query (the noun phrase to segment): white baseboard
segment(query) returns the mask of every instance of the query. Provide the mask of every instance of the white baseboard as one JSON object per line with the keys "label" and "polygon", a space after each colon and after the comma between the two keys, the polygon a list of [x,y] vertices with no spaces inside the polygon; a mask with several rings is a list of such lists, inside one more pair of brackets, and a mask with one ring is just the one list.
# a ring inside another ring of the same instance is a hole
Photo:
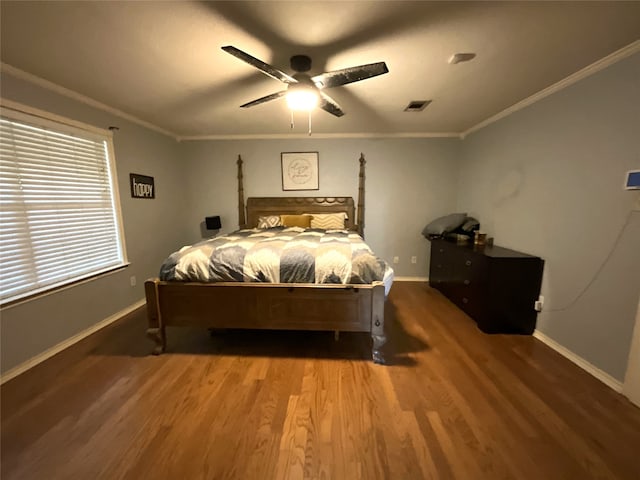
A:
{"label": "white baseboard", "polygon": [[610,375],[590,363],[581,357],[561,345],[538,330],[534,330],[533,336],[571,361],[618,393],[622,393],[622,382],[614,378]]}
{"label": "white baseboard", "polygon": [[137,302],[116,313],[71,337],[57,344],[32,358],[9,370],[0,377],[0,385],[12,379],[48,359],[67,348],[116,321],[128,314],[141,307],[146,303],[146,299],[142,299]]}
{"label": "white baseboard", "polygon": [[393,281],[406,282],[428,282],[428,277],[421,277],[401,276],[395,276]]}

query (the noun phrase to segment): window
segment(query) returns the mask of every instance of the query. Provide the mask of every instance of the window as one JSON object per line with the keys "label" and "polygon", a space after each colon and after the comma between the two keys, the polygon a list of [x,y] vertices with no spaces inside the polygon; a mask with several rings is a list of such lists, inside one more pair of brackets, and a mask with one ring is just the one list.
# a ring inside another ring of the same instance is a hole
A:
{"label": "window", "polygon": [[116,186],[111,133],[91,127],[79,128],[77,123],[70,121],[73,125],[43,118],[43,111],[37,116],[2,107],[0,111],[0,303],[8,302],[124,266],[126,261]]}

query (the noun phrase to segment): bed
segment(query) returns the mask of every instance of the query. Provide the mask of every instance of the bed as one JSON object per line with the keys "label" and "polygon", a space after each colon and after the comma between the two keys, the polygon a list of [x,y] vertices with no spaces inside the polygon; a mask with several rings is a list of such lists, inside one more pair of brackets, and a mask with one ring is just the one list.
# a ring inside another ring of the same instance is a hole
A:
{"label": "bed", "polygon": [[[327,331],[368,332],[372,339],[372,361],[381,364],[385,363],[382,347],[386,342],[384,326],[384,304],[394,273],[389,267],[382,278],[378,275],[369,283],[360,283],[367,280],[367,275],[346,277],[359,283],[297,283],[296,275],[287,277],[283,283],[264,283],[272,279],[247,279],[246,271],[243,278],[227,278],[223,275],[207,281],[192,281],[190,277],[180,277],[179,281],[165,273],[166,280],[155,278],[145,281],[148,322],[147,336],[155,342],[154,354],[162,354],[167,348],[166,326],[198,326],[211,329],[261,329]],[[256,229],[259,218],[271,215],[287,215],[344,213],[347,232],[329,231],[329,241],[348,242],[362,240],[364,236],[364,198],[365,160],[362,154],[360,158],[358,208],[357,213],[352,197],[254,197],[244,200],[242,158],[238,156],[238,206],[239,230],[229,235],[241,242],[252,236],[265,236]],[[315,235],[317,232],[294,232],[285,229],[284,235]]]}

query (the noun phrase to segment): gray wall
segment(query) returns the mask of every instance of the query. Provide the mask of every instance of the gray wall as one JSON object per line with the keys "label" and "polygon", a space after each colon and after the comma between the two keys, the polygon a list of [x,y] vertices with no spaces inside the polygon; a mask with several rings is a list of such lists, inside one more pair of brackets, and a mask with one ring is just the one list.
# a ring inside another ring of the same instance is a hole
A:
{"label": "gray wall", "polygon": [[[358,188],[359,156],[362,151],[367,161],[366,170],[365,234],[367,242],[378,255],[391,263],[394,256],[399,256],[399,263],[393,266],[397,276],[428,276],[428,243],[420,233],[425,224],[434,218],[451,212],[455,206],[460,142],[456,139],[313,139],[220,141],[186,142],[182,151],[187,173],[188,210],[186,214],[192,243],[202,239],[200,224],[207,215],[221,214],[222,232],[233,231],[238,225],[236,166],[237,155],[241,153],[244,163],[245,196],[351,196],[357,201]],[[319,151],[319,191],[282,192],[280,153],[289,151]],[[417,256],[417,264],[410,264],[410,256]]]}
{"label": "gray wall", "polygon": [[631,211],[639,193],[622,190],[624,174],[627,170],[640,168],[640,55],[637,54],[612,66],[471,135],[463,143],[458,208],[468,210],[480,219],[482,227],[497,244],[541,256],[546,261],[542,295],[546,296],[544,310],[538,317],[538,330],[620,381],[624,379],[640,286],[640,212]]}
{"label": "gray wall", "polygon": [[[115,155],[127,250],[130,266],[116,273],[98,278],[82,284],[3,309],[0,313],[1,345],[1,371],[4,372],[144,298],[143,281],[149,277],[156,276],[161,262],[167,254],[185,243],[187,238],[182,224],[186,201],[183,194],[184,174],[179,158],[179,144],[170,138],[7,75],[1,77],[1,91],[2,97],[102,128],[114,125],[120,127],[114,138]],[[129,190],[129,173],[145,174],[155,177],[156,196],[154,200],[132,199]],[[137,276],[137,287],[130,287],[130,276]]]}
{"label": "gray wall", "polygon": [[[640,214],[630,212],[637,195],[621,189],[624,171],[640,167],[640,55],[636,55],[469,136],[463,142],[453,139],[318,139],[175,142],[167,137],[8,76],[3,76],[1,96],[101,127],[116,125],[115,149],[128,253],[131,264],[126,270],[1,311],[3,372],[143,298],[143,279],[157,274],[158,267],[169,252],[207,236],[201,225],[206,215],[221,214],[224,233],[237,228],[236,157],[240,153],[245,161],[245,196],[316,195],[357,197],[358,156],[364,151],[367,161],[366,238],[377,254],[389,261],[399,255],[400,263],[394,266],[397,276],[427,276],[429,244],[419,233],[428,220],[458,210],[477,216],[497,244],[539,255],[546,261],[543,289],[545,308],[537,320],[540,331],[619,380],[624,377],[640,283]],[[318,151],[320,160],[320,190],[316,192],[283,192],[281,188],[280,153],[287,151]],[[131,172],[155,176],[157,199],[136,201],[129,196],[128,176]],[[129,276],[138,277],[138,287],[129,287]],[[412,255],[419,257],[416,266],[409,262]]]}
{"label": "gray wall", "polygon": [[[187,142],[180,144],[167,137],[8,75],[2,75],[2,97],[102,128],[114,125],[121,129],[113,137],[128,257],[131,265],[122,271],[3,309],[0,318],[2,334],[1,372],[5,372],[132,304],[144,297],[143,282],[145,278],[156,276],[160,263],[171,252],[186,244],[194,243],[209,234],[201,226],[205,216],[218,214],[222,215],[223,233],[237,228],[236,158],[239,152],[245,161],[245,196],[278,196],[287,195],[352,196],[357,199],[359,156],[364,151],[367,160],[366,237],[376,253],[391,262],[394,255],[400,257],[400,263],[394,266],[397,276],[426,276],[428,271],[428,242],[419,234],[424,225],[433,218],[451,212],[455,205],[460,142],[455,139],[405,139],[329,140],[325,139]],[[286,151],[319,151],[320,190],[311,192],[283,192],[281,186],[280,153]],[[156,200],[131,199],[129,192],[129,172],[155,177]],[[139,284],[131,288],[129,278],[135,275]],[[416,265],[409,263],[412,255],[419,257]]]}

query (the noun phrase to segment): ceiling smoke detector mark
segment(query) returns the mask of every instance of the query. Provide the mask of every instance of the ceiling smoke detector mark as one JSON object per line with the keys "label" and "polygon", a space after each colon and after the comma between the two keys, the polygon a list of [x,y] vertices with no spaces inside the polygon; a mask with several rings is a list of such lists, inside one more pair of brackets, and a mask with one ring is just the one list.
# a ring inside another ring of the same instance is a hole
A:
{"label": "ceiling smoke detector mark", "polygon": [[424,110],[431,102],[431,100],[419,100],[417,101],[411,101],[404,110],[404,111],[409,112],[418,112]]}
{"label": "ceiling smoke detector mark", "polygon": [[448,63],[451,64],[455,64],[464,62],[468,62],[476,57],[476,53],[456,53],[449,58]]}

